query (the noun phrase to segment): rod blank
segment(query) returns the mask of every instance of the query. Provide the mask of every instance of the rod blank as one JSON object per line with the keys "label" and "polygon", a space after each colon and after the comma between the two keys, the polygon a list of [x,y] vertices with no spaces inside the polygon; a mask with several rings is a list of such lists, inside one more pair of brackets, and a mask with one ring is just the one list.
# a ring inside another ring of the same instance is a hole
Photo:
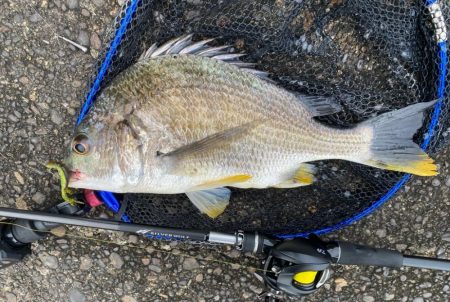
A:
{"label": "rod blank", "polygon": [[420,268],[445,271],[450,271],[450,260],[429,258],[417,256],[404,256],[403,259],[403,266]]}

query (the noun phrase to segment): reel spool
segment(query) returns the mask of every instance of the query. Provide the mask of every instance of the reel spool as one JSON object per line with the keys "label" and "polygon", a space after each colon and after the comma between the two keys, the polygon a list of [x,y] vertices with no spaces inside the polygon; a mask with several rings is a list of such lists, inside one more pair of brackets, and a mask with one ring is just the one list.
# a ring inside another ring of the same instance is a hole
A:
{"label": "reel spool", "polygon": [[271,290],[261,295],[266,297],[275,296],[277,292],[284,292],[289,295],[298,296],[308,295],[313,293],[319,289],[330,277],[330,266],[332,263],[332,258],[326,248],[321,246],[322,242],[316,237],[312,239],[299,238],[295,240],[282,242],[269,251],[267,258],[264,262],[263,266],[264,270],[262,276],[265,283]]}

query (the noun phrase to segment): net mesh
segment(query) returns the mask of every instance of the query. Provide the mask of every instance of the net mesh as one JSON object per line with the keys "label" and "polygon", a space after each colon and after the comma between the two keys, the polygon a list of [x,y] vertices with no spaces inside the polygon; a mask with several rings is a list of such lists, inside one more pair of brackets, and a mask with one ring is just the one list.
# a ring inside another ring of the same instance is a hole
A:
{"label": "net mesh", "polygon": [[[305,94],[334,96],[343,106],[344,111],[319,119],[324,123],[340,127],[350,126],[374,115],[419,102],[437,99],[441,58],[430,11],[424,1],[373,0],[369,1],[320,0],[306,1],[271,0],[188,0],[184,1],[168,0],[134,0],[126,2],[106,37],[112,42],[104,50],[97,67],[100,71],[109,55],[111,61],[95,92],[101,91],[115,76],[135,62],[142,52],[155,42],[161,43],[186,33],[195,33],[194,39],[215,37],[218,45],[233,45],[236,50],[247,54],[242,60],[257,63],[257,68],[269,72],[273,80],[287,89]],[[162,195],[126,194],[127,213],[133,222],[163,226],[230,231],[240,229],[279,233],[292,233],[317,230],[333,226],[365,211],[381,199],[385,198],[404,175],[342,161],[326,161],[318,163],[318,179],[313,185],[296,189],[234,190],[229,207],[219,218],[212,220],[200,214],[184,195]],[[428,146],[429,153],[433,154],[448,143],[450,138],[449,102],[444,98],[434,134]],[[431,111],[428,119],[415,138],[417,143],[423,142],[432,115]],[[440,2],[446,25],[450,19],[450,7]],[[119,31],[124,29],[122,39],[117,39]],[[127,16],[133,16],[125,27]],[[116,43],[117,50],[111,51]],[[445,87],[446,96],[449,89]]]}

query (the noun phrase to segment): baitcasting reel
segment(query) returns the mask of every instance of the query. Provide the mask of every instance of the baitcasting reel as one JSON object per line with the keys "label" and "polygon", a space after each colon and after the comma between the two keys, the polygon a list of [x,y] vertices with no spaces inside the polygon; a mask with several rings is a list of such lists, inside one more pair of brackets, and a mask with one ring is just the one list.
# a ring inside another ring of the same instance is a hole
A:
{"label": "baitcasting reel", "polygon": [[379,266],[397,268],[404,266],[450,271],[450,261],[438,259],[404,255],[397,251],[370,247],[340,241],[324,242],[314,235],[307,238],[298,238],[281,242],[267,250],[267,257],[263,262],[263,272],[261,276],[268,290],[259,295],[267,301],[278,301],[282,292],[292,296],[302,296],[311,294],[318,290],[330,277],[330,264]]}
{"label": "baitcasting reel", "polygon": [[281,242],[267,252],[267,257],[263,262],[263,268],[262,279],[266,285],[270,290],[262,293],[259,297],[264,298],[268,301],[275,300],[278,295],[283,292],[293,296],[299,296],[311,294],[320,288],[330,277],[330,266],[333,261],[331,256],[323,242],[314,236],[309,239],[303,238]]}

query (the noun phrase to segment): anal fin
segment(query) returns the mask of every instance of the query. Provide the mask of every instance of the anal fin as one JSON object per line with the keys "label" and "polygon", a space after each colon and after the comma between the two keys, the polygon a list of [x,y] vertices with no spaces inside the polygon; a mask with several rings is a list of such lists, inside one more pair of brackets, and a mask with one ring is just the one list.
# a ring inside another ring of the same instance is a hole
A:
{"label": "anal fin", "polygon": [[296,172],[294,176],[294,181],[298,183],[300,183],[304,185],[309,185],[313,183],[315,179],[314,175],[316,171],[316,167],[312,164],[302,163]]}
{"label": "anal fin", "polygon": [[313,183],[315,179],[314,174],[316,172],[316,168],[313,164],[302,163],[292,178],[272,186],[274,188],[294,188],[309,185]]}
{"label": "anal fin", "polygon": [[221,187],[207,190],[188,192],[186,194],[192,203],[203,213],[207,215],[211,218],[215,218],[224,212],[229,203],[231,192],[229,189]]}

